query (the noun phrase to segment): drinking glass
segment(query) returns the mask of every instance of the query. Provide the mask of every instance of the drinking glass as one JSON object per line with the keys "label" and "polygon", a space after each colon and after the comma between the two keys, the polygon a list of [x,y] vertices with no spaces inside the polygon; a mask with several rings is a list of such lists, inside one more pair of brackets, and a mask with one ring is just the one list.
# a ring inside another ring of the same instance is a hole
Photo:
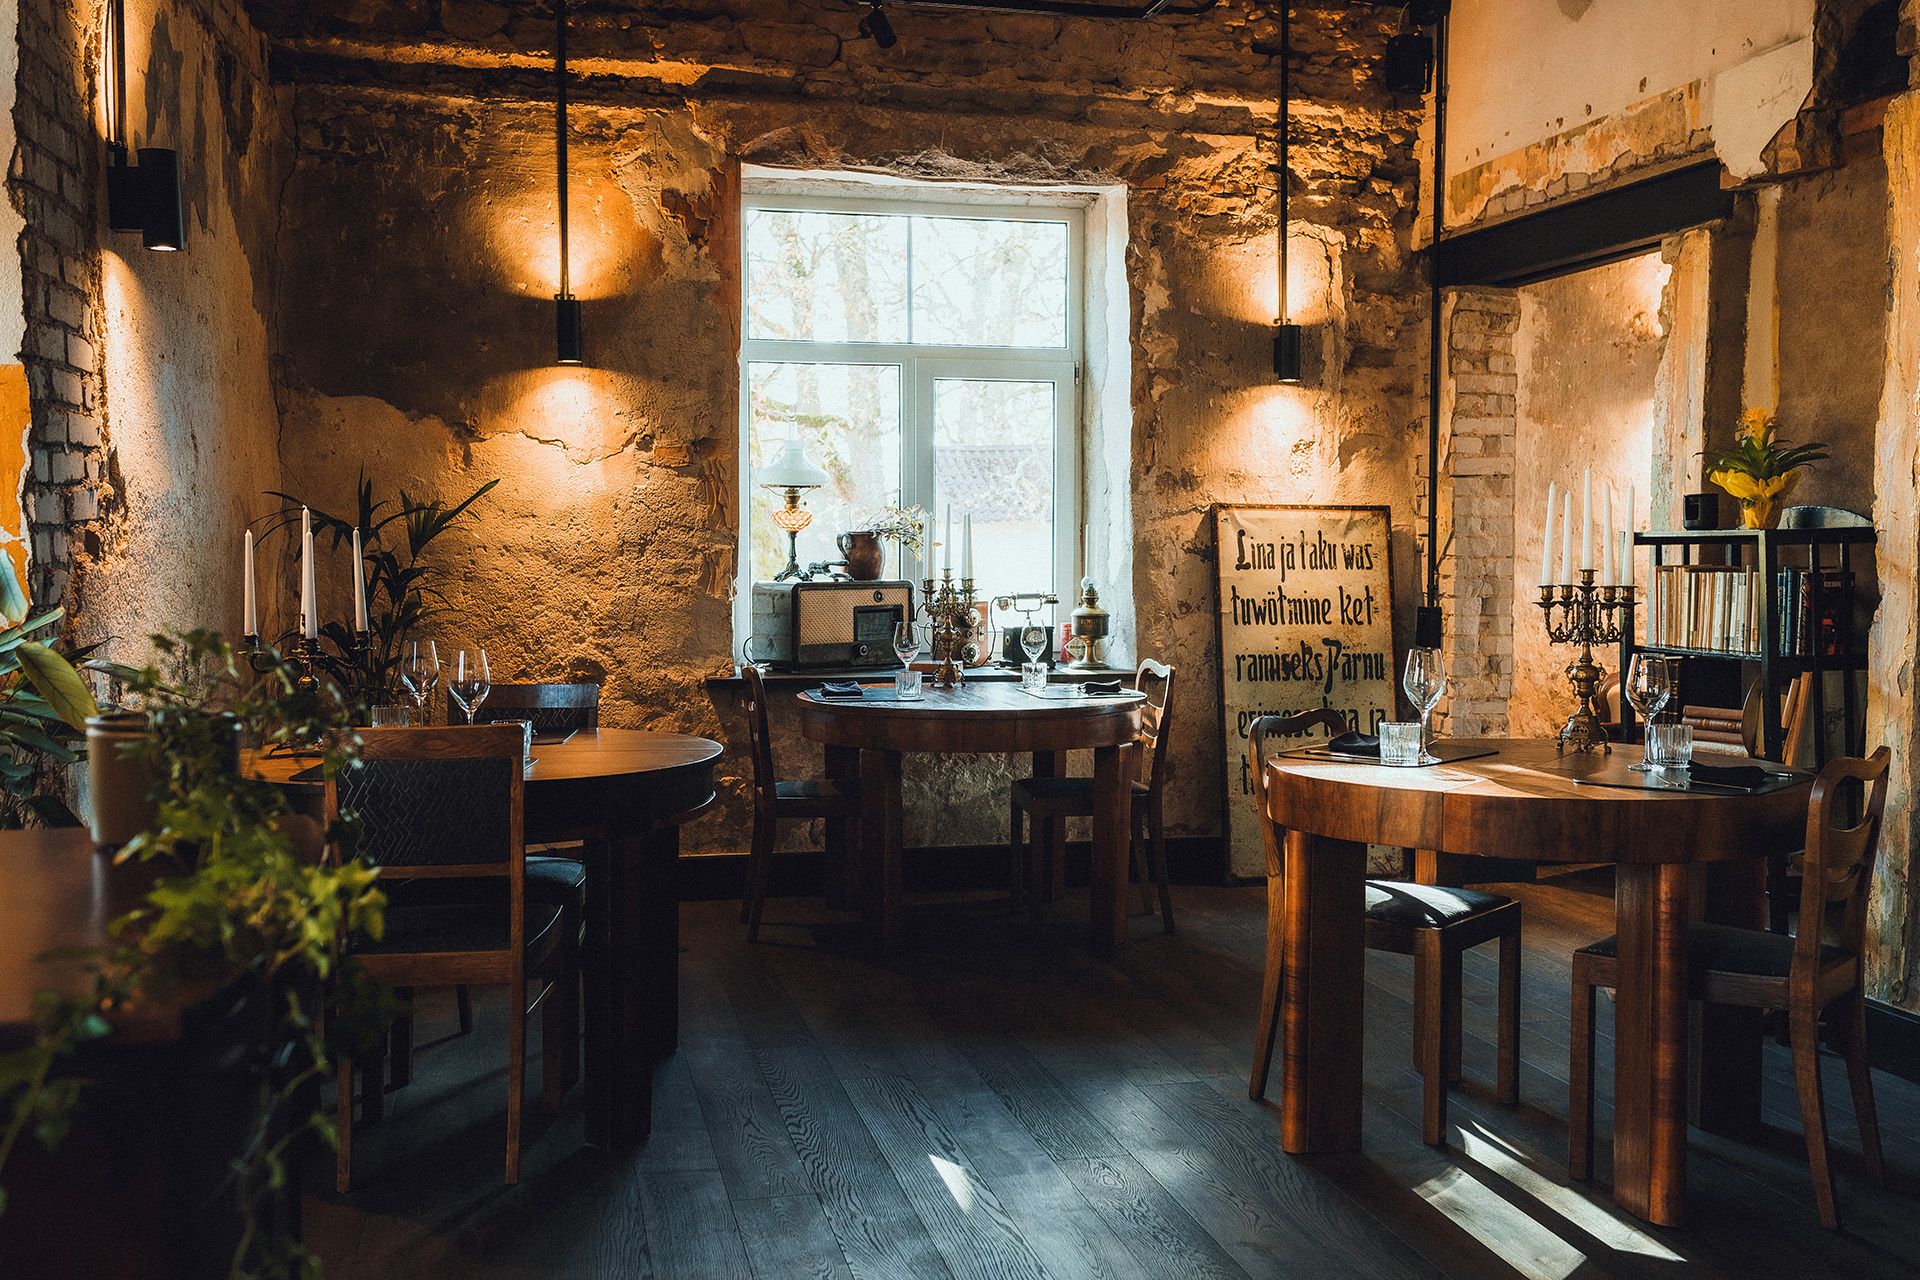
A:
{"label": "drinking glass", "polygon": [[370,708],[370,726],[377,729],[386,728],[409,727],[412,722],[412,708],[402,704],[380,704]]}
{"label": "drinking glass", "polygon": [[1671,723],[1647,726],[1647,753],[1654,771],[1687,770],[1691,765],[1694,743],[1694,729],[1692,725]]}
{"label": "drinking glass", "polygon": [[419,640],[410,641],[401,665],[400,678],[404,690],[414,703],[419,724],[428,723],[427,709],[429,700],[440,679],[440,667],[436,644],[427,640],[424,651]]}
{"label": "drinking glass", "polygon": [[895,701],[917,701],[922,699],[923,672],[908,669],[894,673]]}
{"label": "drinking glass", "polygon": [[1643,735],[1643,758],[1641,762],[1627,767],[1633,772],[1650,772],[1657,768],[1654,749],[1654,719],[1671,699],[1673,692],[1671,667],[1665,656],[1635,652],[1624,687],[1625,696],[1641,718],[1645,731]]}
{"label": "drinking glass", "polygon": [[1027,625],[1020,632],[1020,644],[1027,657],[1029,664],[1039,663],[1042,654],[1049,648],[1051,634],[1048,628],[1036,625]]}
{"label": "drinking glass", "polygon": [[1428,762],[1424,752],[1424,727],[1417,722],[1382,722],[1378,727],[1378,739],[1381,762],[1386,765],[1405,766],[1416,765]]}
{"label": "drinking glass", "polygon": [[1422,759],[1425,764],[1437,762],[1428,749],[1430,741],[1429,721],[1432,710],[1445,692],[1447,681],[1439,648],[1415,648],[1409,651],[1403,677],[1403,689],[1418,714]]}
{"label": "drinking glass", "polygon": [[450,699],[461,711],[467,724],[473,724],[475,715],[490,691],[490,677],[486,652],[483,648],[462,648],[457,650],[447,688]]}
{"label": "drinking glass", "polygon": [[903,621],[895,625],[892,642],[894,650],[904,669],[909,666],[921,647],[921,639],[916,624]]}
{"label": "drinking glass", "polygon": [[1044,695],[1048,687],[1048,668],[1043,664],[1036,661],[1024,664],[1021,669],[1021,682],[1023,691]]}

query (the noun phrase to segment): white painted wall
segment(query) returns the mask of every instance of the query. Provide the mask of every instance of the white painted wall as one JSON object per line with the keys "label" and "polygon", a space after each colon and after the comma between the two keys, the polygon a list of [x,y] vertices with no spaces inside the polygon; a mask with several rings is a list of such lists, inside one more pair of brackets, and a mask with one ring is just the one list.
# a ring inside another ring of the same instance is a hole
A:
{"label": "white painted wall", "polygon": [[[1790,95],[1789,117],[1800,102],[1792,88],[1804,72],[1810,84],[1813,0],[1456,0],[1452,8],[1448,116],[1448,169],[1455,173],[1620,111],[1633,104],[1695,81],[1703,81],[1705,115],[1722,150],[1738,136],[1738,150],[1762,124],[1749,124],[1755,112]],[[1783,52],[1798,41],[1805,47]]]}
{"label": "white painted wall", "polygon": [[[10,200],[0,199],[0,362],[11,363],[16,361],[24,340],[24,304],[21,260],[15,247],[24,228],[23,219]],[[16,143],[13,113],[19,64],[18,33],[18,0],[0,0],[0,160],[10,164]]]}

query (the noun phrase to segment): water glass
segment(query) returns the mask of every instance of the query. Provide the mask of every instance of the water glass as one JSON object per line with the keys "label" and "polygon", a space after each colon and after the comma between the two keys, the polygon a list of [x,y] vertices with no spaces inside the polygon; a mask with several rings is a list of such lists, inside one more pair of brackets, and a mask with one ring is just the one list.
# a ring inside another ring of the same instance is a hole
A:
{"label": "water glass", "polygon": [[1647,752],[1654,770],[1683,770],[1691,767],[1694,743],[1694,726],[1687,724],[1654,724],[1647,727]]}
{"label": "water glass", "polygon": [[440,679],[440,665],[435,642],[428,640],[423,650],[420,640],[409,641],[401,666],[400,675],[403,689],[413,701],[420,725],[428,723],[428,702]]}
{"label": "water glass", "polygon": [[452,664],[453,670],[448,681],[448,695],[453,704],[458,707],[468,724],[473,724],[475,715],[490,692],[490,677],[487,655],[483,648],[463,648],[457,650]]}
{"label": "water glass", "polygon": [[1440,648],[1416,648],[1409,650],[1403,676],[1403,690],[1419,716],[1421,755],[1431,762],[1432,758],[1426,755],[1429,720],[1433,709],[1445,692],[1448,683]]}
{"label": "water glass", "polygon": [[495,721],[494,724],[505,724],[518,725],[523,731],[523,748],[524,776],[531,776],[534,762],[533,745],[535,730],[534,721],[525,719]]}
{"label": "water glass", "polygon": [[910,667],[913,659],[920,652],[921,642],[919,628],[912,622],[903,621],[896,624],[892,640],[893,648],[903,668]]}
{"label": "water glass", "polygon": [[412,722],[412,708],[404,704],[382,704],[373,706],[370,710],[370,724],[372,728],[379,729],[409,727]]}
{"label": "water glass", "polygon": [[1037,664],[1049,647],[1050,633],[1046,627],[1035,625],[1029,625],[1022,628],[1020,635],[1020,644],[1028,660],[1028,664]]}
{"label": "water glass", "polygon": [[1670,660],[1665,656],[1635,652],[1623,689],[1626,698],[1640,716],[1646,731],[1643,741],[1643,761],[1627,767],[1633,772],[1648,772],[1658,767],[1654,747],[1654,720],[1673,697],[1673,674]]}
{"label": "water glass", "polygon": [[915,701],[922,700],[923,672],[910,669],[904,669],[894,674],[894,688],[896,701]]}
{"label": "water glass", "polygon": [[1044,693],[1048,683],[1048,668],[1044,663],[1030,662],[1021,666],[1021,685],[1023,690],[1032,693]]}
{"label": "water glass", "polygon": [[1383,722],[1378,727],[1378,741],[1382,764],[1400,766],[1409,766],[1423,764],[1426,758],[1423,749],[1424,727],[1419,721],[1403,722]]}

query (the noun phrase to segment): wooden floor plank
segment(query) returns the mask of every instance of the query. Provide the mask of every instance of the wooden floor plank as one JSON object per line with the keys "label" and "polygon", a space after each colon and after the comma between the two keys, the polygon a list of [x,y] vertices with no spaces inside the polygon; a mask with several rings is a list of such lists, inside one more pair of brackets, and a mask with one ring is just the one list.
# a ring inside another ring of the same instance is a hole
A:
{"label": "wooden floor plank", "polygon": [[1062,1161],[1063,1171],[1142,1265],[1156,1269],[1153,1274],[1185,1280],[1226,1280],[1249,1275],[1130,1155]]}
{"label": "wooden floor plank", "polygon": [[810,1194],[733,1201],[730,1206],[754,1277],[758,1280],[851,1280],[851,1273],[818,1199]]}
{"label": "wooden floor plank", "polygon": [[646,1217],[649,1252],[656,1275],[673,1280],[736,1280],[750,1270],[720,1172],[651,1172],[640,1177],[641,1204]]}

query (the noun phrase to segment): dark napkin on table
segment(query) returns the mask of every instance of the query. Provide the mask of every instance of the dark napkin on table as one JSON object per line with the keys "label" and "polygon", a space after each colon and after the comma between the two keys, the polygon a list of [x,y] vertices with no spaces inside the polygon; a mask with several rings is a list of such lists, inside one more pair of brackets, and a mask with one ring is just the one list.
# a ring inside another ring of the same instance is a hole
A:
{"label": "dark napkin on table", "polygon": [[1696,760],[1688,771],[1691,780],[1716,786],[1752,791],[1762,789],[1773,780],[1774,775],[1761,767],[1753,765],[1729,766],[1717,766],[1700,764]]}
{"label": "dark napkin on table", "polygon": [[816,691],[818,696],[828,698],[856,699],[863,697],[863,689],[857,681],[827,681]]}
{"label": "dark napkin on table", "polygon": [[1378,736],[1349,731],[1331,739],[1325,746],[1328,751],[1345,755],[1379,757],[1380,751]]}
{"label": "dark napkin on table", "polygon": [[1108,681],[1089,681],[1082,684],[1081,691],[1084,696],[1113,696],[1128,692],[1120,679],[1116,679]]}

